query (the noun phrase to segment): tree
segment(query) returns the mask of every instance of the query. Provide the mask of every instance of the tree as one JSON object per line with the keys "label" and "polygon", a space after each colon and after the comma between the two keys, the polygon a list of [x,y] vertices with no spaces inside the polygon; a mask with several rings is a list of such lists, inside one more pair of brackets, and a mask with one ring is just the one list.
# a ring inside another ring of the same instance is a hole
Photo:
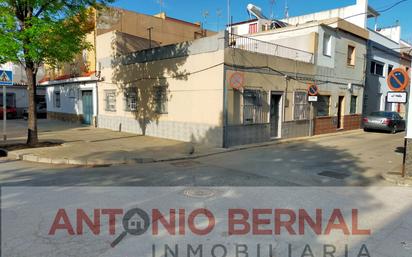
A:
{"label": "tree", "polygon": [[10,62],[19,63],[24,67],[27,78],[29,102],[28,119],[28,129],[27,144],[31,146],[38,145],[36,102],[36,78],[38,70],[44,64],[54,66],[59,63],[72,61],[82,50],[92,47],[86,40],[86,35],[94,29],[95,23],[93,18],[95,9],[115,0],[0,0],[0,63]]}

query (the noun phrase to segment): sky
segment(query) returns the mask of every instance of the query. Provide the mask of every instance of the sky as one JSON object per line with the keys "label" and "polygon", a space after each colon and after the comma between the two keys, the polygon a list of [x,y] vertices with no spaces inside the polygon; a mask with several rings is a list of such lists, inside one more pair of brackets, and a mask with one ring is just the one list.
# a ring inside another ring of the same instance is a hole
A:
{"label": "sky", "polygon": [[[156,14],[164,10],[169,17],[195,22],[199,21],[204,23],[206,28],[213,30],[222,30],[227,22],[227,0],[128,0],[117,0],[113,5],[126,9],[150,15]],[[286,1],[289,8],[289,16],[296,16],[355,4],[356,0],[341,0],[337,1],[325,0],[275,0],[273,11],[274,17],[279,19],[284,17]],[[412,8],[412,0],[407,0],[394,8],[381,14],[378,20],[378,27],[385,27],[394,25],[398,19],[402,27],[402,38],[412,43],[412,20],[410,16]],[[234,22],[245,20],[249,18],[246,8],[247,4],[252,3],[262,8],[265,15],[271,17],[271,0],[231,0],[231,14]],[[400,0],[369,0],[369,4],[376,10],[383,10]]]}

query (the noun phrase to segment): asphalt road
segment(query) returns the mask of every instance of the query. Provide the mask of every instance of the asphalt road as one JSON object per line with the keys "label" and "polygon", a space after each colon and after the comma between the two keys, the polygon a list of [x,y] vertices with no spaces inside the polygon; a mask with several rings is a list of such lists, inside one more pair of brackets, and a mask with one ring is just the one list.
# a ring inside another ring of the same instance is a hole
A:
{"label": "asphalt road", "polygon": [[354,133],[329,136],[300,142],[256,148],[221,154],[194,160],[188,160],[163,163],[142,164],[131,166],[116,166],[88,168],[50,165],[17,161],[0,160],[0,180],[2,186],[355,186],[390,185],[379,176],[385,172],[398,170],[401,164],[404,132],[395,135],[384,133],[366,133],[359,131]]}

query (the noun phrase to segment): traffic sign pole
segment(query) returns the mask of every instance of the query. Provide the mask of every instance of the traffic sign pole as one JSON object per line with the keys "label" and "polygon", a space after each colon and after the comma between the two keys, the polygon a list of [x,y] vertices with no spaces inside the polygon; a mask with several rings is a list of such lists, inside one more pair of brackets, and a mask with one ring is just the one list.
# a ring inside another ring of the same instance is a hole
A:
{"label": "traffic sign pole", "polygon": [[7,139],[7,133],[6,129],[7,119],[7,92],[6,87],[8,86],[12,86],[13,84],[13,71],[8,69],[6,70],[1,69],[0,72],[0,85],[4,86],[3,87],[3,140],[6,141]]}
{"label": "traffic sign pole", "polygon": [[3,140],[6,141],[7,141],[7,130],[6,132],[7,126],[7,100],[6,91],[6,87],[4,84],[3,89]]}
{"label": "traffic sign pole", "polygon": [[[408,96],[408,100],[406,108],[406,136],[404,140],[404,144],[403,161],[402,165],[401,176],[404,178],[411,173],[407,166],[406,168],[406,164],[407,154],[411,154],[408,150],[408,146],[409,142],[412,138],[412,116],[411,118],[412,110],[412,96],[411,92]],[[412,83],[411,78],[412,80],[412,78],[408,77],[409,83]]]}

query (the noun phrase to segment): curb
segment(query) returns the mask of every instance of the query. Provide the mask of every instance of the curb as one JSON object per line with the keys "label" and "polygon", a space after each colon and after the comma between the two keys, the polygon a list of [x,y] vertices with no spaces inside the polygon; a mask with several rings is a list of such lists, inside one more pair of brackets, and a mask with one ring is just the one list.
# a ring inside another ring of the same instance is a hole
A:
{"label": "curb", "polygon": [[411,187],[412,185],[412,177],[408,177],[402,178],[400,174],[399,175],[389,174],[394,172],[389,172],[381,175],[382,178],[386,181],[399,186]]}
{"label": "curb", "polygon": [[237,146],[230,148],[217,148],[217,150],[213,152],[176,157],[164,158],[159,159],[147,158],[120,159],[116,160],[92,159],[94,160],[84,159],[73,159],[63,158],[65,159],[43,157],[33,154],[22,154],[11,152],[9,152],[9,159],[48,164],[82,166],[109,166],[128,165],[143,164],[184,160],[198,159],[199,158],[212,156],[224,153],[228,153],[250,149],[260,148],[277,145],[307,141],[314,139],[332,137],[349,134],[357,134],[364,131],[359,129],[357,130],[347,131],[320,135],[286,139],[280,139],[267,142],[252,144]]}

